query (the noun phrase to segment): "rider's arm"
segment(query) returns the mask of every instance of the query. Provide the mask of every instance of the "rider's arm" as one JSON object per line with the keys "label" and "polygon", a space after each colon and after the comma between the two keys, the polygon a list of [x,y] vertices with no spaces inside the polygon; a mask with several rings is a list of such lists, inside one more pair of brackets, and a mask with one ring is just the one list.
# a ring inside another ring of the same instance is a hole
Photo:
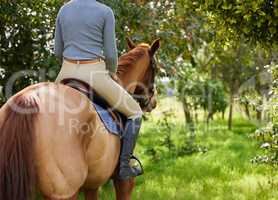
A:
{"label": "rider's arm", "polygon": [[56,21],[55,37],[54,52],[56,56],[59,60],[61,63],[63,59],[63,53],[64,45],[62,35],[61,28],[61,24],[59,18],[59,14]]}
{"label": "rider's arm", "polygon": [[117,70],[118,60],[117,50],[115,34],[115,19],[113,11],[109,8],[106,13],[105,19],[104,30],[104,39],[103,37],[104,43],[104,51],[105,61],[107,69],[110,73],[110,74],[114,74]]}

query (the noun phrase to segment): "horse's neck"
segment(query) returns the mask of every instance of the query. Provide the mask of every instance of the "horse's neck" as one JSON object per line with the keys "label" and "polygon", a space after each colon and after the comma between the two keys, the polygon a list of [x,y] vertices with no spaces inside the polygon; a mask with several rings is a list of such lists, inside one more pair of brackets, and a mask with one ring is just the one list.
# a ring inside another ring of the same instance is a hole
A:
{"label": "horse's neck", "polygon": [[143,79],[145,72],[144,66],[144,63],[139,61],[139,62],[136,63],[128,68],[130,70],[127,70],[123,73],[122,74],[118,74],[119,80],[120,78],[120,83],[129,93],[133,94],[136,88],[137,83],[139,82]]}
{"label": "horse's neck", "polygon": [[137,86],[133,83],[135,83],[139,81],[137,75],[136,77],[135,73],[131,73],[130,71],[127,73],[119,75],[120,83],[122,87],[126,89],[129,93],[133,94],[136,87]]}

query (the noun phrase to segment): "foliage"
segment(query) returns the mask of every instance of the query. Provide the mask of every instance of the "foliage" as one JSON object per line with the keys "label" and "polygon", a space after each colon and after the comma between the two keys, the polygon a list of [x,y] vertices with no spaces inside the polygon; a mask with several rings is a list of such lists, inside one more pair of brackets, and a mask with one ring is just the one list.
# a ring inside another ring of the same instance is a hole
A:
{"label": "foliage", "polygon": [[178,151],[178,156],[182,156],[191,155],[197,153],[206,153],[208,151],[207,147],[203,146],[199,144],[193,143],[189,141],[187,141]]}
{"label": "foliage", "polygon": [[189,65],[184,65],[186,66],[181,66],[179,74],[179,78],[177,82],[177,86],[178,96],[181,101],[185,101],[189,104],[192,109],[196,108],[197,109],[200,104],[200,98],[202,98],[203,94],[203,89],[205,88],[202,88],[203,77],[199,76],[199,74],[196,68],[194,68]]}
{"label": "foliage", "polygon": [[274,165],[278,165],[278,97],[278,65],[273,64],[273,65],[268,67],[270,71],[271,70],[273,77],[273,84],[271,93],[271,97],[270,101],[269,108],[271,115],[271,121],[266,127],[259,129],[254,133],[254,137],[259,141],[263,143],[261,146],[266,151],[265,155],[256,157],[256,158],[252,161],[257,162],[269,163]]}
{"label": "foliage", "polygon": [[177,82],[177,87],[179,98],[182,102],[187,103],[190,112],[195,111],[201,108],[206,111],[208,111],[211,118],[215,113],[220,112],[225,112],[228,103],[227,101],[225,89],[221,82],[216,80],[212,80],[209,78],[198,73],[197,69],[189,66],[184,66],[180,72],[180,77]]}
{"label": "foliage", "polygon": [[200,103],[201,107],[205,110],[207,110],[212,113],[223,112],[221,113],[225,112],[226,108],[227,108],[228,104],[226,96],[225,89],[223,85],[220,81],[212,80],[205,80],[202,82],[202,86],[204,90],[203,93],[201,100],[200,98]]}
{"label": "foliage", "polygon": [[259,42],[264,45],[272,45],[273,43],[277,43],[278,31],[278,1],[272,0],[260,0],[252,1],[254,0],[240,1],[218,0],[203,0],[199,1],[194,1],[196,7],[204,11],[208,11],[208,17],[211,25],[213,29],[219,30],[217,36],[226,41],[227,35],[230,40],[240,40],[241,36],[244,36],[244,38],[253,42],[254,43]]}
{"label": "foliage", "polygon": [[146,149],[146,154],[151,156],[153,160],[157,160],[161,159],[162,156],[168,153],[172,153],[175,152],[175,146],[171,137],[171,135],[174,129],[174,124],[172,120],[173,116],[173,111],[169,110],[162,113],[162,117],[156,122],[158,125],[156,129],[154,130],[159,137],[157,137],[158,141],[157,139],[153,144],[155,144],[150,146]]}
{"label": "foliage", "polygon": [[254,116],[254,111],[262,110],[261,109],[261,105],[262,99],[263,97],[259,95],[258,94],[255,90],[251,89],[241,93],[240,97],[238,98],[238,102],[241,107],[243,107],[245,114],[250,121]]}
{"label": "foliage", "polygon": [[[35,70],[44,69],[46,70],[46,77],[39,77],[48,80],[54,77],[49,76],[55,66],[55,60],[50,49],[55,21],[54,15],[56,15],[58,8],[61,4],[61,1],[53,0],[44,1],[38,0],[30,1],[20,0],[18,1],[1,1],[0,8],[0,65],[0,69],[3,69],[0,81],[0,85],[4,86],[12,75],[16,72],[27,69],[31,69]],[[15,92],[30,84],[32,81],[30,77],[34,80],[39,80],[38,76],[33,77],[34,73],[30,76],[26,74],[14,84]],[[5,99],[1,99],[2,103]]]}
{"label": "foliage", "polygon": [[161,38],[163,48],[161,48],[158,55],[159,61],[159,65],[164,68],[168,76],[172,76],[175,75],[175,68],[179,68],[176,64],[177,60],[190,61],[194,64],[195,63],[194,56],[195,53],[205,40],[212,40],[212,35],[204,26],[205,22],[203,13],[192,10],[192,1],[187,0],[169,1],[170,0],[148,1],[131,1],[125,0],[121,1],[115,0],[103,0],[101,1],[112,7],[116,15],[117,21],[117,29],[118,45],[121,51],[125,51],[125,47],[124,38],[128,35],[137,42],[146,41],[151,41],[155,38]]}
{"label": "foliage", "polygon": [[[118,46],[120,53],[126,51],[126,47],[125,38],[128,36],[132,37],[133,40],[142,42],[143,41],[154,41],[155,31],[152,23],[148,24],[146,23],[150,18],[150,13],[151,11],[149,6],[140,5],[135,2],[131,2],[127,0],[117,1],[119,0],[101,0],[101,2],[109,6],[113,9],[116,19],[116,29]],[[149,34],[148,35],[144,33],[146,30]]]}
{"label": "foliage", "polygon": [[181,127],[176,119],[177,118],[173,109],[162,111],[160,118],[158,119],[151,117],[146,123],[156,124],[158,125],[153,127],[149,129],[147,135],[152,138],[151,144],[145,144],[144,153],[152,159],[150,160],[154,160],[158,161],[164,159],[169,156],[176,157],[202,152],[204,153],[208,150],[206,148],[191,141],[190,133],[188,133],[188,130],[182,126]]}
{"label": "foliage", "polygon": [[174,145],[171,137],[171,133],[172,133],[174,129],[174,124],[169,120],[174,117],[174,113],[170,111],[163,113],[163,117],[159,120],[158,121],[159,131],[165,133],[165,138],[163,139],[162,146],[166,146],[169,152],[172,152],[170,151],[174,150]]}

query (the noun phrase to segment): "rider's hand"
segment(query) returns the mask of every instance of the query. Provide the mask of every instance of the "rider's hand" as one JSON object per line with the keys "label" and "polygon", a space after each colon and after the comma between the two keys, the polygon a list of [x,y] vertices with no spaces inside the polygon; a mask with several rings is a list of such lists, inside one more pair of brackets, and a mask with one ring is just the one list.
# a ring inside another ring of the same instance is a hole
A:
{"label": "rider's hand", "polygon": [[119,80],[119,79],[116,73],[110,73],[111,78],[115,81],[118,82]]}

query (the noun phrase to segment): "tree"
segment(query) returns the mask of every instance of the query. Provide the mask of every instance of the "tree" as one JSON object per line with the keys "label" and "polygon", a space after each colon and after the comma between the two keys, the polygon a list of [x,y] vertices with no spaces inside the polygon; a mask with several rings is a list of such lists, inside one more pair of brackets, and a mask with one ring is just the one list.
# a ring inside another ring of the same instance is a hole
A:
{"label": "tree", "polygon": [[252,54],[252,51],[250,51],[249,46],[242,44],[238,44],[237,46],[233,46],[229,48],[225,49],[219,49],[218,53],[218,61],[216,64],[216,72],[217,76],[221,79],[226,86],[229,92],[230,96],[229,104],[230,106],[229,111],[228,128],[230,129],[232,128],[232,124],[234,104],[234,100],[239,90],[243,83],[244,83],[249,79],[256,74],[256,67],[253,62],[251,58]]}
{"label": "tree", "polygon": [[212,80],[208,77],[199,73],[196,68],[186,65],[180,73],[180,77],[177,83],[178,97],[182,103],[185,116],[186,122],[192,128],[194,128],[194,122],[193,111],[195,111],[195,120],[197,123],[197,118],[196,114],[200,108],[209,113],[206,116],[208,123],[210,119],[213,119],[213,115],[218,112],[224,113],[226,109],[228,102],[227,102],[225,89],[221,82],[217,80]]}
{"label": "tree", "polygon": [[222,117],[224,118],[225,111],[228,105],[227,99],[226,96],[225,88],[222,83],[218,80],[213,80],[207,79],[202,82],[203,92],[203,94],[200,99],[200,104],[202,108],[206,111],[208,111],[207,120],[208,124],[210,120],[214,120],[213,119],[214,114],[218,112],[222,113]]}
{"label": "tree", "polygon": [[254,0],[239,1],[217,0],[211,0],[207,1],[205,0],[197,1],[195,0],[194,3],[198,9],[200,9],[204,12],[209,12],[208,16],[210,21],[211,26],[220,33],[216,35],[223,40],[236,40],[234,39],[241,40],[242,36],[247,40],[253,43],[257,43],[258,42],[265,46],[265,45],[270,46],[273,44],[277,44],[278,32],[278,1],[272,0],[260,0],[252,1]]}
{"label": "tree", "polygon": [[[56,65],[54,56],[52,55],[51,46],[53,36],[52,35],[54,28],[56,14],[62,2],[55,0],[42,1],[40,0],[29,1],[23,0],[17,1],[1,1],[0,8],[0,64],[1,74],[0,85],[4,86],[12,75],[16,72],[27,69],[35,69],[33,70],[45,69],[47,76],[54,70]],[[23,74],[20,80],[15,83],[15,92],[30,84],[35,80],[39,80],[39,78],[32,75]],[[4,93],[1,99],[2,104],[7,99],[3,99]],[[45,78],[50,80],[50,76]]]}

